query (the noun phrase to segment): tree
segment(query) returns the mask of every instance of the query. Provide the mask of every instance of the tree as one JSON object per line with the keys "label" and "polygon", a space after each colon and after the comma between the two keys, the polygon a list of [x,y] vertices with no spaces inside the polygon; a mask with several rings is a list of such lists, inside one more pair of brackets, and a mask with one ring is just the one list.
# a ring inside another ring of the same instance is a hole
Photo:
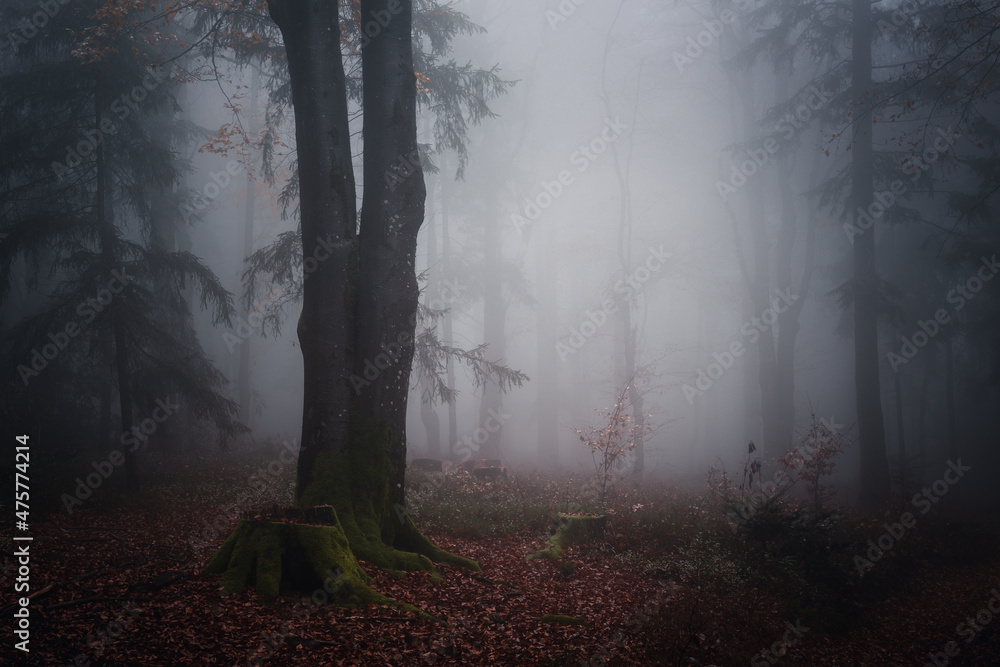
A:
{"label": "tree", "polygon": [[[874,231],[853,238],[853,274],[852,278],[854,315],[855,387],[861,459],[861,504],[868,506],[878,506],[888,500],[890,482],[882,405],[878,339],[878,293],[879,289],[875,251],[875,235]],[[873,200],[874,192],[873,140],[872,87],[872,54],[873,26],[871,4],[868,0],[852,0],[852,21],[851,94],[855,104],[855,114],[852,120],[854,136],[851,166],[851,211],[867,210]]]}
{"label": "tree", "polygon": [[[845,4],[819,7],[809,2],[768,2],[751,13],[751,22],[760,32],[746,52],[753,57],[767,57],[778,65],[791,65],[797,52],[807,53],[815,61],[834,63],[825,71],[817,73],[810,82],[822,90],[849,78],[851,94],[845,99],[836,96],[820,115],[836,124],[832,138],[840,136],[843,117],[849,119],[850,161],[846,171],[829,180],[821,186],[820,204],[838,208],[849,217],[857,210],[867,211],[873,200],[875,178],[882,175],[876,168],[873,136],[876,119],[874,111],[880,96],[872,77],[872,45],[875,38],[871,2],[852,0],[850,15]],[[853,236],[851,277],[833,291],[842,307],[852,309],[854,346],[855,394],[859,430],[861,501],[865,506],[877,506],[889,500],[890,481],[882,409],[878,325],[881,310],[883,284],[878,275],[876,259],[876,233],[871,230]],[[791,314],[781,322],[781,337],[785,336],[784,326],[790,326],[793,341],[797,323]],[[771,345],[766,347],[767,359],[761,356],[761,364],[778,367]],[[852,58],[845,65],[841,46],[849,40]],[[781,393],[786,408],[791,386],[784,382]],[[784,423],[781,404],[769,406]],[[788,276],[787,266],[778,271]],[[762,395],[762,409],[767,410]]]}
{"label": "tree", "polygon": [[[340,596],[354,601],[382,599],[367,588],[355,558],[394,570],[433,569],[432,560],[479,570],[477,563],[441,550],[422,535],[404,509],[405,417],[419,296],[414,270],[417,234],[423,219],[425,189],[416,133],[416,78],[413,70],[412,3],[393,0],[361,0],[360,11],[367,38],[362,47],[364,193],[358,234],[345,74],[338,2],[271,0],[268,8],[284,39],[294,109],[298,162],[303,261],[303,307],[297,330],[304,359],[304,393],[302,439],[295,496],[298,508],[328,505],[333,509],[324,526],[291,526],[275,523],[242,522],[209,564],[212,571],[225,571],[224,590],[231,591],[253,582],[264,595],[276,596],[283,584],[303,583],[291,566],[298,556],[280,557],[273,546],[296,550],[308,560],[315,579],[323,579],[326,572],[337,571],[348,584]],[[381,372],[355,392],[348,378],[364,373],[367,364],[376,364]]]}
{"label": "tree", "polygon": [[[66,11],[50,18],[38,38],[17,51],[0,83],[0,110],[6,122],[0,130],[3,228],[0,244],[0,296],[5,296],[20,275],[31,284],[45,283],[45,300],[18,313],[3,346],[10,368],[29,389],[50,364],[98,389],[98,439],[105,446],[110,428],[112,391],[117,389],[126,484],[133,492],[140,488],[135,453],[142,440],[133,429],[136,414],[141,422],[162,401],[180,394],[180,402],[227,434],[240,431],[234,404],[221,394],[225,379],[203,353],[191,328],[188,304],[178,295],[185,280],[200,286],[203,305],[211,308],[217,321],[227,321],[232,313],[231,296],[198,258],[163,242],[164,220],[175,219],[183,198],[170,193],[186,166],[172,152],[176,130],[157,122],[175,106],[170,68],[152,68],[160,54],[143,41],[120,37],[99,50],[73,32],[88,33],[98,21],[90,15],[82,25]],[[31,350],[51,336],[66,353],[47,357],[52,363],[38,364]],[[88,3],[93,14],[100,4]],[[28,10],[17,4],[11,11]]]}

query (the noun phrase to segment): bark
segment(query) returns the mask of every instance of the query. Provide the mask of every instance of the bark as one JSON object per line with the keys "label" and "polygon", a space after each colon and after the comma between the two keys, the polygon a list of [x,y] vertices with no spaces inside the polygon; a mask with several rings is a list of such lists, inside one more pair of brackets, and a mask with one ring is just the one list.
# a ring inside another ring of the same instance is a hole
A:
{"label": "bark", "polygon": [[[354,396],[347,379],[353,369],[354,324],[349,314],[353,310],[355,286],[351,268],[356,266],[356,201],[337,3],[272,0],[268,8],[284,39],[294,105],[300,188],[300,216],[304,265],[303,303],[297,331],[304,361],[304,384],[302,438],[299,456],[296,499],[300,504],[307,494],[322,496],[317,487],[331,484],[335,491],[347,492],[344,470],[339,471],[344,480],[322,480],[316,463],[337,456],[347,445],[350,429],[350,406]],[[317,497],[313,500],[333,504],[336,498]]]}
{"label": "bark", "polygon": [[[876,229],[873,225],[869,230],[853,238],[853,272],[855,379],[860,455],[860,501],[863,506],[876,508],[889,500],[890,479],[886,449],[880,378],[877,318],[878,305],[875,248]],[[850,210],[867,209],[873,198],[873,119],[870,109],[872,54],[872,22],[870,0],[853,0],[852,53],[852,94],[856,105],[854,115],[854,142],[852,150],[852,192]]]}
{"label": "bark", "polygon": [[[406,404],[419,292],[415,272],[416,236],[423,217],[424,185],[416,150],[415,77],[411,61],[411,3],[364,1],[362,15],[391,18],[363,47],[365,189],[360,236],[356,234],[356,201],[337,4],[321,1],[271,0],[268,9],[283,35],[288,62],[296,124],[304,262],[303,305],[298,331],[304,362],[303,444],[299,455],[296,505],[303,509],[329,504],[332,517],[303,543],[301,532],[290,543],[286,524],[269,522],[249,528],[243,522],[211,562],[212,571],[225,571],[233,591],[246,584],[261,585],[252,575],[267,570],[266,592],[273,595],[285,586],[306,589],[317,582],[302,581],[297,571],[302,557],[274,555],[281,545],[297,550],[296,539],[310,560],[348,572],[357,559],[391,570],[434,570],[432,560],[479,569],[476,563],[440,550],[421,535],[406,512],[404,500]],[[365,373],[367,363],[382,370],[371,382]],[[407,164],[406,172],[392,167]]]}
{"label": "bark", "polygon": [[[366,0],[361,3],[362,16],[391,16],[386,26],[367,42],[362,53],[363,78],[364,192],[360,238],[359,285],[355,316],[358,335],[355,371],[362,370],[367,361],[388,363],[375,380],[359,392],[358,408],[362,421],[385,429],[386,454],[394,469],[389,471],[391,502],[402,503],[406,452],[406,400],[414,348],[415,320],[419,295],[415,272],[417,234],[424,216],[425,185],[416,140],[416,82],[412,64],[411,23],[411,3]],[[399,13],[389,12],[389,4],[400,7]]]}
{"label": "bark", "polygon": [[[424,306],[428,308],[432,307],[434,301],[432,295],[439,295],[441,282],[438,265],[437,235],[433,217],[428,221],[426,241],[427,252],[426,265],[428,273],[434,277],[429,280],[424,296]],[[422,395],[420,410],[421,420],[425,428],[427,440],[426,456],[432,458],[439,458],[441,454],[441,427],[439,417],[434,407],[432,400],[424,400]]]}

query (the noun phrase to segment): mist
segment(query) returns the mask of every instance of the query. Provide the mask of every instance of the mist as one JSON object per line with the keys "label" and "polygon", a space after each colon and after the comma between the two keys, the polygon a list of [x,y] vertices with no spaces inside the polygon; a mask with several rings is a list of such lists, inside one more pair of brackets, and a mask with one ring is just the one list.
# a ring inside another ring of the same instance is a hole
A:
{"label": "mist", "polygon": [[[997,9],[975,2],[545,0],[172,3],[15,2],[0,11],[0,350],[4,360],[3,437],[35,455],[40,531],[54,535],[111,517],[175,505],[212,528],[204,540],[162,536],[181,551],[160,564],[199,582],[221,572],[226,595],[251,587],[268,600],[317,588],[350,604],[385,603],[357,563],[392,573],[508,567],[483,554],[484,541],[499,540],[556,578],[605,563],[655,584],[658,603],[623,640],[595,634],[580,651],[510,649],[499,662],[597,660],[659,665],[637,646],[700,664],[738,664],[789,655],[793,664],[872,664],[872,652],[820,655],[815,636],[858,637],[849,609],[871,610],[928,562],[946,569],[941,589],[967,598],[996,584],[997,437],[994,417],[1000,405],[1000,301],[996,205],[998,105],[991,81]],[[777,615],[725,648],[700,643],[729,631],[710,611],[682,648],[663,640],[702,595],[738,596],[742,586],[771,591]],[[323,525],[349,546],[324,566],[329,576],[239,552],[261,526]],[[933,640],[893,655],[934,664],[985,664],[997,641],[976,632],[962,656],[945,648],[954,623]],[[798,612],[817,626],[815,634],[775,640]],[[414,664],[420,649],[454,660],[460,653],[407,644],[396,664]],[[654,599],[643,584],[617,579],[609,590]],[[272,644],[247,658],[297,664]],[[35,568],[50,567],[69,547],[55,542]],[[73,661],[72,641],[46,659]],[[696,552],[717,565],[711,575],[697,569]],[[4,484],[19,485],[27,469],[11,468]],[[242,661],[246,646],[233,646],[225,656]],[[52,569],[45,583],[72,578]],[[0,544],[11,564],[16,542]]]}

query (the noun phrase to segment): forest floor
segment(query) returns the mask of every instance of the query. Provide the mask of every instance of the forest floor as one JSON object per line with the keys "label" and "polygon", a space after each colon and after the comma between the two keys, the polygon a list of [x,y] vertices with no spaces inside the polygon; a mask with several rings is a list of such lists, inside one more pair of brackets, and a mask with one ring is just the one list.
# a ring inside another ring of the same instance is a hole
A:
{"label": "forest floor", "polygon": [[[408,480],[411,513],[429,537],[448,550],[478,561],[481,574],[442,565],[440,581],[420,572],[399,579],[367,566],[377,591],[416,606],[447,623],[419,619],[397,609],[372,606],[350,610],[292,595],[268,606],[251,589],[226,598],[219,597],[220,576],[203,574],[203,565],[236,523],[236,509],[252,511],[291,501],[292,470],[280,468],[260,491],[247,494],[247,480],[275,457],[241,462],[215,456],[143,460],[145,489],[140,499],[126,500],[115,474],[69,514],[59,498],[74,494],[75,479],[90,461],[64,461],[32,495],[36,504],[30,519],[31,652],[13,651],[11,634],[0,649],[0,664],[51,665],[534,665],[1000,665],[1000,615],[988,611],[1000,607],[1000,550],[996,536],[973,521],[938,515],[938,508],[921,517],[862,575],[854,563],[910,506],[902,506],[877,517],[845,513],[814,528],[791,505],[786,510],[797,518],[756,536],[734,528],[711,496],[660,486],[621,489],[607,505],[609,520],[604,539],[567,549],[558,561],[524,558],[544,547],[555,511],[589,509],[587,502],[573,503],[581,481],[526,475],[486,484],[458,474],[413,473]],[[18,543],[1,538],[3,615],[11,619]]]}

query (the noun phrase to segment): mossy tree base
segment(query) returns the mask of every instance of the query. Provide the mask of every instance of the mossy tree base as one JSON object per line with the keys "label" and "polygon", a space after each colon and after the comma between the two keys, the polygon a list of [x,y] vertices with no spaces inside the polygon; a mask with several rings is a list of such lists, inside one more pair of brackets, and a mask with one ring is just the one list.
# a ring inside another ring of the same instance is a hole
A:
{"label": "mossy tree base", "polygon": [[[426,571],[437,577],[436,562],[481,571],[477,562],[450,553],[434,545],[419,531],[405,510],[401,489],[391,483],[397,471],[389,452],[395,437],[391,422],[367,420],[354,411],[351,420],[351,437],[347,446],[335,451],[318,451],[302,461],[309,449],[300,452],[296,506],[263,520],[243,520],[207,565],[207,572],[223,574],[222,590],[225,595],[253,585],[265,599],[274,599],[284,591],[311,592],[329,584],[330,571],[336,572],[340,585],[330,599],[337,604],[394,603],[370,588],[369,579],[360,567],[358,560],[400,576],[407,571]],[[310,423],[314,411],[308,411],[305,434],[321,427]]]}
{"label": "mossy tree base", "polygon": [[406,571],[427,571],[437,576],[434,562],[454,565],[480,572],[478,563],[442,550],[421,534],[407,515],[401,515],[401,527],[396,534],[396,546],[389,547],[377,539],[369,539],[358,533],[354,542],[349,540],[332,506],[287,509],[287,518],[312,521],[316,523],[290,523],[277,521],[242,519],[226,541],[207,563],[206,572],[223,575],[221,589],[222,595],[231,595],[251,585],[266,600],[273,601],[282,594],[324,592],[323,599],[338,605],[357,606],[370,603],[387,604],[420,613],[415,607],[398,603],[372,589],[369,584],[371,580],[358,563],[359,559],[398,575]]}
{"label": "mossy tree base", "polygon": [[332,602],[345,605],[360,605],[389,600],[368,586],[370,579],[359,566],[339,525],[321,525],[244,520],[239,522],[234,531],[206,566],[206,572],[222,574],[222,593],[227,596],[252,585],[266,600],[273,600],[282,594],[324,590]]}
{"label": "mossy tree base", "polygon": [[575,515],[559,513],[557,517],[557,530],[548,541],[548,547],[526,557],[529,560],[540,558],[551,560],[557,560],[561,555],[564,548],[570,546],[590,543],[604,535],[607,517],[603,515]]}

